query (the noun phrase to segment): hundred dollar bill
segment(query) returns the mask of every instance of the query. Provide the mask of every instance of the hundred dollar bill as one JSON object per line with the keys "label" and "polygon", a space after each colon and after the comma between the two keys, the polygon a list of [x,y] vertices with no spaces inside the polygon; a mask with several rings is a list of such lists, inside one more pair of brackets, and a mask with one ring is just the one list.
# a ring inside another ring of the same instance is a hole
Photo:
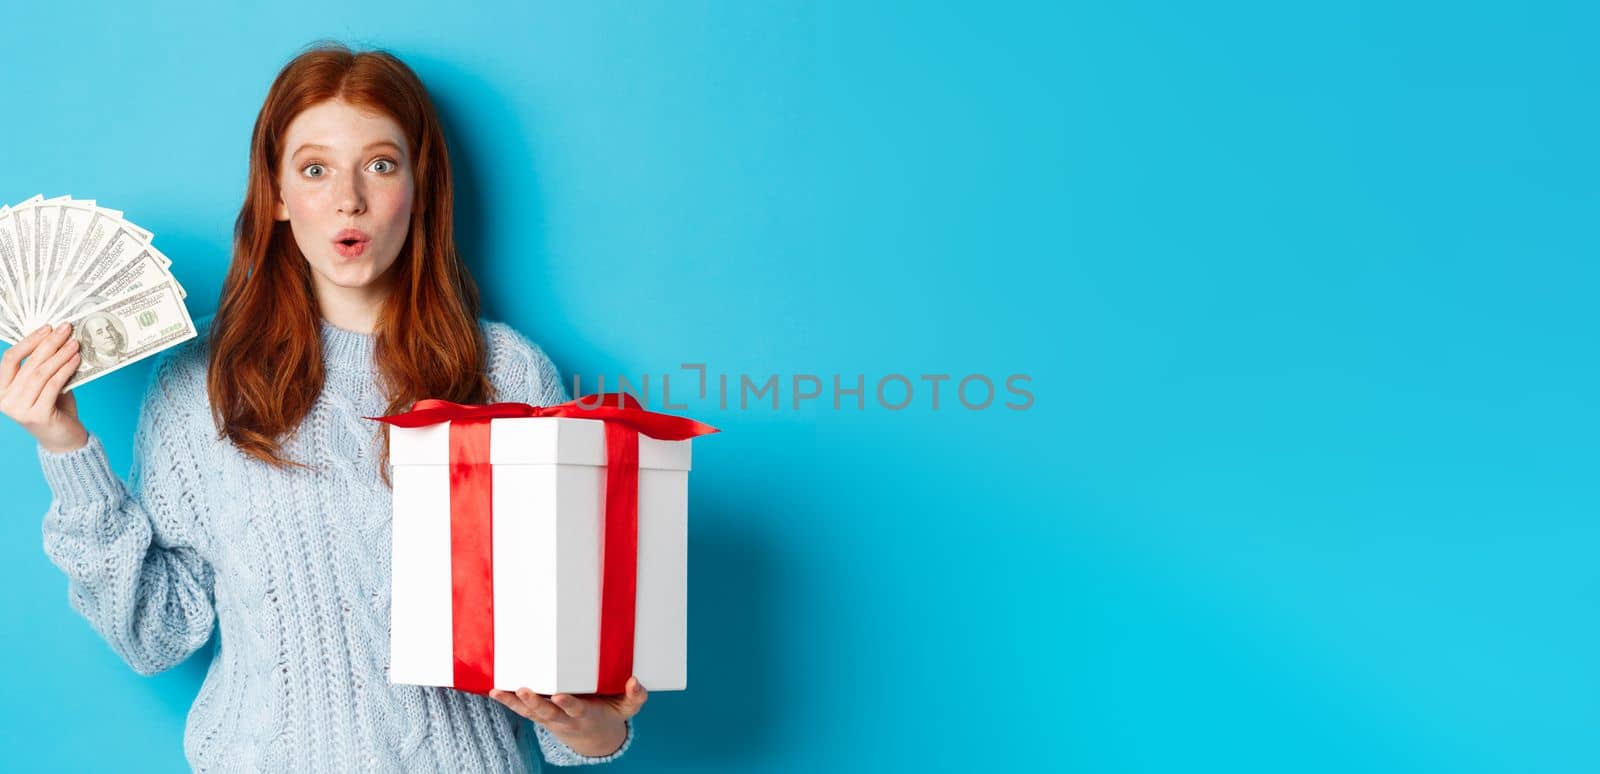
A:
{"label": "hundred dollar bill", "polygon": [[57,320],[72,317],[87,310],[117,300],[140,289],[163,282],[170,282],[178,289],[180,298],[184,297],[181,286],[167,269],[171,262],[152,246],[143,246],[133,261],[102,281],[98,286],[91,287],[86,283],[79,283],[67,288],[57,308],[53,309],[49,318],[54,325]]}
{"label": "hundred dollar bill", "polygon": [[30,301],[36,316],[41,316],[48,301],[44,293],[44,279],[49,275],[49,266],[58,229],[57,224],[62,214],[63,204],[70,201],[70,197],[65,195],[43,200],[36,206],[35,227],[33,246],[34,258],[34,271]]}
{"label": "hundred dollar bill", "polygon": [[[56,293],[56,301],[43,316],[52,320],[58,318],[64,309],[81,308],[82,304],[71,297],[73,292],[91,289],[95,283],[105,281],[107,273],[116,274],[125,266],[118,268],[117,263],[130,247],[150,249],[150,232],[122,220],[122,212],[105,208],[96,208],[95,214],[85,226],[81,244],[76,248],[61,275]],[[157,258],[165,265],[170,266],[171,261],[155,250]],[[107,247],[112,251],[112,255],[101,254]]]}
{"label": "hundred dollar bill", "polygon": [[163,281],[86,311],[65,321],[72,324],[74,337],[79,341],[81,358],[77,371],[64,387],[65,392],[196,336],[195,326],[180,296],[175,282]]}
{"label": "hundred dollar bill", "polygon": [[68,200],[61,205],[55,228],[55,234],[49,245],[49,251],[40,281],[42,303],[41,310],[46,316],[60,305],[59,293],[64,289],[64,276],[72,260],[74,252],[82,247],[87,226],[97,214],[92,201]]}
{"label": "hundred dollar bill", "polygon": [[24,318],[19,302],[22,277],[18,260],[15,222],[9,206],[0,206],[0,314],[4,319],[4,338],[9,343],[15,343],[23,333]]}
{"label": "hundred dollar bill", "polygon": [[152,241],[153,237],[152,233],[125,220],[123,211],[97,206],[94,200],[75,200],[94,206],[98,212],[122,222],[126,226],[137,234],[143,242],[148,242]]}
{"label": "hundred dollar bill", "polygon": [[90,309],[123,300],[128,295],[163,282],[171,283],[181,301],[187,294],[169,269],[173,261],[152,245],[153,233],[125,220],[121,211],[98,206],[94,200],[36,195],[14,206],[0,206],[0,340],[12,344],[41,326],[81,315]]}
{"label": "hundred dollar bill", "polygon": [[[17,242],[17,253],[21,276],[28,279],[37,276],[34,263],[34,250],[36,219],[36,206],[43,196],[36,196],[12,208],[12,214]],[[17,301],[21,306],[25,327],[31,327],[34,311],[30,301],[29,284],[19,287],[20,294]]]}
{"label": "hundred dollar bill", "polygon": [[[81,271],[74,276],[67,278],[71,285],[97,287],[108,278],[137,260],[139,251],[147,246],[137,233],[120,222],[113,229],[109,230],[105,239],[92,258],[86,261]],[[39,310],[41,318],[46,310]],[[91,247],[86,240],[84,247]]]}
{"label": "hundred dollar bill", "polygon": [[26,303],[37,313],[43,304],[40,291],[42,283],[40,281],[46,270],[45,264],[48,258],[50,243],[53,239],[55,218],[59,213],[59,205],[47,200],[34,208],[34,220],[35,228],[32,241],[34,267],[32,271],[33,280]]}
{"label": "hundred dollar bill", "polygon": [[[83,230],[83,239],[62,273],[62,278],[68,289],[88,287],[88,281],[82,281],[83,271],[88,263],[93,260],[106,245],[106,238],[127,225],[118,211],[101,208],[95,213]],[[46,313],[45,318],[60,317],[53,312],[59,312],[60,303],[50,313]],[[142,233],[134,233],[134,237],[141,237]],[[61,299],[65,302],[70,299]]]}

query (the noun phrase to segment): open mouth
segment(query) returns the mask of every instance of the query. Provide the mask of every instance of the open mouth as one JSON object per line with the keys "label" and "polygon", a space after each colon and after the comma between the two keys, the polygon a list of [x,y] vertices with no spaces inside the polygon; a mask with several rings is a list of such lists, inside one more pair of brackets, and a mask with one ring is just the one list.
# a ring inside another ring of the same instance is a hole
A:
{"label": "open mouth", "polygon": [[354,229],[347,229],[338,234],[334,240],[335,250],[341,255],[347,257],[359,256],[364,250],[369,241],[369,237],[364,233]]}
{"label": "open mouth", "polygon": [[338,253],[345,257],[356,257],[362,254],[366,248],[367,242],[362,240],[343,240],[334,244],[335,248]]}

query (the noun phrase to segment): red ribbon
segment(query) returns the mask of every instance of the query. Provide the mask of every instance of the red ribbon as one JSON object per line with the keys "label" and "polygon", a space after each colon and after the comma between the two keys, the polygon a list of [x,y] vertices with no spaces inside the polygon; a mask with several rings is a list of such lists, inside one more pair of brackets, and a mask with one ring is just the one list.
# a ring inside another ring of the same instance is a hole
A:
{"label": "red ribbon", "polygon": [[622,694],[632,670],[637,582],[637,513],[638,435],[674,442],[719,431],[695,420],[647,411],[627,393],[594,394],[547,408],[512,402],[477,405],[460,404],[437,399],[418,400],[408,412],[370,419],[409,429],[451,421],[449,452],[451,499],[452,610],[455,688],[484,695],[494,688],[493,570],[492,559],[492,469],[490,465],[490,421],[497,418],[554,417],[593,419],[604,422],[607,458],[604,541],[602,548],[602,583],[599,663],[596,694]]}

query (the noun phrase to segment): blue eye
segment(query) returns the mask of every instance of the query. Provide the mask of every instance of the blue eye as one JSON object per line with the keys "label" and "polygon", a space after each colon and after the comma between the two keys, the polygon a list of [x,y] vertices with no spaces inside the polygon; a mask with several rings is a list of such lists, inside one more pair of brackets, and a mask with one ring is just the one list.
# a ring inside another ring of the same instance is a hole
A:
{"label": "blue eye", "polygon": [[314,163],[315,164],[310,164],[303,168],[303,174],[309,177],[321,177],[325,172],[323,165]]}
{"label": "blue eye", "polygon": [[371,165],[374,171],[383,174],[393,171],[396,167],[395,162],[387,159],[378,159]]}

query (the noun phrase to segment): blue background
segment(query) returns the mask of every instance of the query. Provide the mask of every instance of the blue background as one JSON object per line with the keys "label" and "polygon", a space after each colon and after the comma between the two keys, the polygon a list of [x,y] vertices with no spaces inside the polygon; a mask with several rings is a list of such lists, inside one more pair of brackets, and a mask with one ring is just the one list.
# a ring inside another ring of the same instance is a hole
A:
{"label": "blue background", "polygon": [[[831,397],[777,410],[693,400],[687,412],[726,430],[697,444],[691,510],[690,691],[653,694],[621,771],[733,772],[914,770],[1575,772],[1600,770],[1596,410],[1597,15],[1587,3],[1274,2],[1063,4],[791,2],[383,3],[325,4],[15,4],[0,27],[0,202],[68,193],[120,209],[158,235],[197,317],[213,312],[243,187],[249,128],[273,75],[303,44],[324,36],[394,49],[425,78],[445,116],[458,168],[461,238],[486,293],[487,311],[542,343],[567,375],[674,373],[688,361],[728,375],[911,376],[919,388],[909,409],[832,410]],[[49,500],[27,433],[9,421],[1,429],[2,729],[6,768],[165,771],[182,768],[181,728],[208,656],[151,679],[135,676],[67,605],[65,577],[43,556],[39,528]],[[125,476],[146,362],[85,388],[81,412]],[[1031,375],[1031,408],[966,411],[945,391],[936,411],[918,374]]]}

